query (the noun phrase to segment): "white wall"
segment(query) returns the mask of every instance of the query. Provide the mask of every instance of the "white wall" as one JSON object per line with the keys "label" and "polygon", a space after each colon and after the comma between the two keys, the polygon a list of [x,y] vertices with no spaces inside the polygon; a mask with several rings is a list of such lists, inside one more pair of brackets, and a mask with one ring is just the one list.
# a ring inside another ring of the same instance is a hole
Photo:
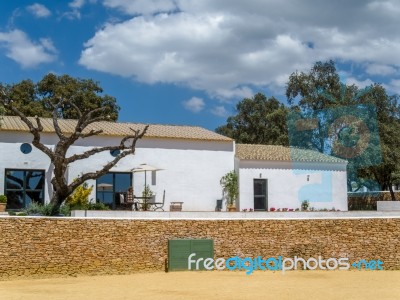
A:
{"label": "white wall", "polygon": [[[239,162],[239,184],[240,188],[239,195],[239,203],[240,209],[249,208],[254,208],[253,178],[267,179],[268,198],[267,202],[268,210],[272,207],[276,208],[300,208],[302,201],[307,199],[310,203],[310,207],[321,209],[325,208],[330,209],[333,207],[342,211],[347,211],[347,182],[346,164],[301,163],[294,163],[243,160]],[[306,180],[309,175],[309,181]]]}
{"label": "white wall", "polygon": [[[268,179],[268,208],[299,208],[302,200],[310,199],[310,206],[317,208],[335,208],[343,211],[347,210],[346,164],[298,163],[294,164],[279,162],[253,161],[248,160],[240,161],[234,157],[234,142],[215,142],[146,138],[138,142],[135,155],[126,157],[119,162],[112,170],[116,172],[130,172],[132,168],[144,163],[158,167],[165,170],[157,172],[156,185],[151,185],[151,189],[157,193],[157,201],[161,201],[163,190],[166,190],[166,201],[165,208],[169,209],[169,201],[184,201],[183,210],[190,211],[214,211],[217,199],[221,199],[222,195],[220,184],[220,178],[228,172],[234,169],[239,173],[239,198],[238,205],[240,209],[254,207],[253,192],[253,178],[263,178]],[[50,180],[51,176],[50,162],[47,156],[34,147],[31,153],[26,155],[20,152],[20,145],[25,142],[30,143],[33,137],[28,133],[0,131],[0,194],[4,193],[4,182],[5,168],[25,169],[41,169],[47,172],[46,192],[45,200],[49,202],[51,190]],[[70,165],[67,178],[71,181],[83,172],[93,171],[113,159],[108,151]],[[93,146],[118,145],[121,138],[116,137],[102,136],[87,139],[72,147],[68,155],[79,153]],[[133,183],[136,195],[140,195],[144,185],[144,173],[135,173]],[[53,134],[43,134],[43,142],[51,146],[57,140]],[[147,183],[151,184],[151,173],[147,173]],[[318,186],[323,186],[323,190],[318,190]],[[95,200],[95,190],[91,197]],[[88,183],[95,185],[94,180]],[[306,175],[310,175],[309,182]]]}
{"label": "white wall", "polygon": [[[164,208],[169,209],[169,201],[184,201],[183,210],[211,211],[215,209],[216,199],[220,199],[222,191],[219,183],[221,176],[234,169],[234,159],[233,142],[219,142],[164,139],[147,138],[138,142],[135,155],[126,157],[119,162],[111,171],[120,172],[130,172],[132,168],[144,163],[158,167],[165,170],[157,172],[156,185],[149,185],[157,195],[156,201],[162,201],[163,190],[166,190],[166,203]],[[7,132],[2,131],[0,135],[0,182],[4,182],[4,169],[8,168],[23,169],[41,169],[47,171],[46,193],[45,200],[49,201],[51,189],[50,181],[51,175],[50,162],[47,156],[34,147],[30,154],[24,154],[20,152],[20,145],[25,142],[29,143],[33,140],[29,133]],[[104,152],[70,165],[68,176],[70,182],[82,172],[94,171],[114,158],[108,152]],[[93,146],[118,145],[121,139],[117,137],[100,136],[87,139],[72,147],[68,155],[83,152]],[[144,185],[144,173],[135,173],[133,183],[136,195],[140,195]],[[57,139],[51,134],[44,134],[42,140],[51,147]],[[151,184],[151,173],[147,173],[147,183]],[[2,183],[0,193],[4,193],[4,187]],[[95,199],[95,191],[91,197]],[[88,184],[96,184],[92,181]]]}

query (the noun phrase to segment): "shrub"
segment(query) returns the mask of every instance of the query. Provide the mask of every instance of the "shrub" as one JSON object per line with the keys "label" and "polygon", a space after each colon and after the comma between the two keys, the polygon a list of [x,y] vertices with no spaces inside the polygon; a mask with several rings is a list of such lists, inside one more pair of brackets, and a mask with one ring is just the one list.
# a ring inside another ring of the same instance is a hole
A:
{"label": "shrub", "polygon": [[60,209],[60,214],[64,215],[65,216],[70,216],[71,214],[71,209],[69,205],[65,204],[61,206]]}
{"label": "shrub", "polygon": [[7,196],[3,195],[0,195],[0,203],[7,203]]}
{"label": "shrub", "polygon": [[[151,190],[149,185],[146,185],[142,193],[142,197],[152,197],[154,195],[152,190]],[[146,211],[150,209],[151,205],[150,203],[146,203],[146,205],[144,204],[142,205],[143,209],[144,210]]]}
{"label": "shrub", "polygon": [[71,195],[67,198],[65,202],[72,207],[81,206],[85,207],[84,206],[88,205],[89,201],[89,197],[92,192],[93,188],[93,186],[88,187],[88,185],[85,181],[85,183],[76,188],[72,195]]}
{"label": "shrub", "polygon": [[89,203],[88,208],[88,210],[109,210],[109,207],[103,203]]}
{"label": "shrub", "polygon": [[43,215],[42,212],[42,208],[40,204],[35,202],[31,202],[26,208],[22,210],[24,212],[28,214],[29,215]]}
{"label": "shrub", "polygon": [[36,215],[49,216],[53,216],[59,214],[59,211],[55,205],[48,203],[50,204],[42,204],[44,205],[34,202],[32,202],[24,209],[20,211],[29,215]]}
{"label": "shrub", "polygon": [[103,203],[89,203],[85,205],[78,205],[72,206],[68,204],[66,204],[62,205],[60,209],[60,213],[66,216],[70,216],[72,210],[109,210],[109,207],[107,206]]}
{"label": "shrub", "polygon": [[309,201],[307,200],[303,200],[301,204],[301,210],[303,211],[307,211],[309,208]]}

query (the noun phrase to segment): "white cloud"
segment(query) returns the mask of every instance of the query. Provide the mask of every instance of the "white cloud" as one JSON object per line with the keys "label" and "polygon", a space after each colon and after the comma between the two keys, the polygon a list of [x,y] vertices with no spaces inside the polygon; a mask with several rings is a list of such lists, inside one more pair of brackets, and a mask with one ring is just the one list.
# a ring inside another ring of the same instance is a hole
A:
{"label": "white cloud", "polygon": [[228,116],[228,112],[225,108],[224,106],[218,106],[214,107],[211,111],[211,113],[219,117],[226,117]]}
{"label": "white cloud", "polygon": [[41,4],[37,3],[34,3],[26,8],[28,11],[36,17],[39,18],[45,18],[50,16],[51,15],[51,11],[45,6]]}
{"label": "white cloud", "polygon": [[395,16],[397,19],[399,12],[400,14],[400,3],[397,1],[385,1],[379,0],[381,1],[374,1],[370,2],[367,6],[372,12],[384,13],[385,14]]}
{"label": "white cloud", "polygon": [[365,70],[367,74],[374,75],[387,76],[392,75],[397,73],[397,72],[396,68],[393,67],[388,65],[378,64],[368,64],[368,65]]}
{"label": "white cloud", "polygon": [[165,12],[174,11],[177,7],[174,0],[136,0],[132,1],[120,0],[104,0],[104,5],[111,8],[115,8],[121,11],[131,15],[142,14],[151,14],[161,12]]}
{"label": "white cloud", "polygon": [[74,0],[68,4],[68,6],[74,9],[79,9],[85,4],[85,0]]}
{"label": "white cloud", "polygon": [[320,2],[305,0],[298,5],[278,0],[265,1],[261,0],[238,1],[224,0],[215,1],[163,0],[144,1],[102,0],[105,6],[119,10],[132,17],[127,20],[105,24],[85,45],[80,58],[80,64],[87,68],[132,78],[143,83],[156,83],[160,82],[187,86],[191,88],[206,91],[213,97],[223,100],[251,96],[253,89],[269,87],[271,91],[283,89],[290,74],[294,71],[309,70],[315,61],[333,59],[342,62],[352,62],[364,68],[369,74],[386,76],[398,74],[390,72],[400,67],[400,39],[397,19],[387,15],[389,10],[400,8],[396,1],[351,1],[343,5],[342,1]]}
{"label": "white cloud", "polygon": [[57,53],[57,50],[54,45],[51,39],[47,38],[42,38],[38,41],[40,41],[40,43],[44,48],[46,50],[52,53]]}
{"label": "white cloud", "polygon": [[[68,11],[63,13],[61,17],[64,17],[70,20],[78,19],[82,18],[81,17],[80,9],[85,5],[86,1],[84,0],[74,0],[70,2],[69,1],[68,6],[72,9]],[[90,1],[90,3],[93,3],[93,1]]]}
{"label": "white cloud", "polygon": [[23,31],[17,30],[13,30],[9,32],[0,32],[0,47],[5,48],[6,50],[6,56],[13,60],[19,64],[24,68],[31,68],[43,63],[48,63],[54,61],[56,58],[56,50],[52,43],[51,39],[42,39],[38,42],[31,41],[27,35]]}
{"label": "white cloud", "polygon": [[204,100],[200,98],[196,97],[192,97],[192,98],[188,100],[183,102],[183,106],[188,110],[194,113],[197,113],[203,110],[205,106]]}
{"label": "white cloud", "polygon": [[388,82],[388,83],[383,85],[387,90],[389,93],[393,93],[398,94],[400,95],[400,79],[393,79]]}
{"label": "white cloud", "polygon": [[350,77],[346,79],[346,84],[351,85],[355,84],[354,85],[361,89],[363,89],[369,86],[374,83],[371,79],[368,78],[364,80],[359,80],[353,77]]}

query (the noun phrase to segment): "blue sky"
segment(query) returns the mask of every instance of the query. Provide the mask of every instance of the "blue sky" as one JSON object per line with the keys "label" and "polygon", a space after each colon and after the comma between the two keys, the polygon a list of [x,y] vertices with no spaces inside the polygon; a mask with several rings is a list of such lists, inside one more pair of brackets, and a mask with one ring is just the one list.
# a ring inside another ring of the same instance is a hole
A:
{"label": "blue sky", "polygon": [[364,87],[373,82],[383,83],[390,93],[400,92],[399,60],[400,46],[399,24],[400,2],[393,0],[366,1],[362,0],[349,1],[275,0],[204,0],[200,1],[178,0],[82,0],[60,1],[49,0],[45,1],[0,1],[0,83],[14,83],[24,79],[40,80],[45,74],[51,72],[99,81],[105,92],[116,97],[121,109],[119,121],[197,125],[212,129],[225,123],[226,117],[232,113],[235,103],[258,92],[274,96],[285,102],[284,91],[288,76],[296,70],[307,71],[318,60],[335,59],[344,82]]}

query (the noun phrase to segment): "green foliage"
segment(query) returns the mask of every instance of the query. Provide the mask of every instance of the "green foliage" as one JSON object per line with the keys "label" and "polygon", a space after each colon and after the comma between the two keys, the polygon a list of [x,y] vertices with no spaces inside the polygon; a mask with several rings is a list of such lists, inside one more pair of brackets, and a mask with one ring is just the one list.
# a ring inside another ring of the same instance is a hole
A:
{"label": "green foliage", "polygon": [[[90,79],[86,79],[74,78],[68,75],[57,76],[51,73],[44,76],[39,82],[35,83],[30,80],[24,80],[18,83],[11,85],[0,85],[0,87],[4,87],[6,92],[11,100],[13,100],[13,105],[27,116],[51,117],[53,109],[52,105],[58,103],[61,98],[69,99],[83,111],[86,111],[101,107],[109,108],[101,114],[109,117],[110,120],[117,120],[119,108],[114,97],[107,95],[103,95],[103,90],[98,83]],[[76,119],[79,117],[75,109],[70,104],[66,104],[59,110],[59,118],[72,119]],[[7,110],[5,115],[15,115],[11,110]]]}
{"label": "green foliage", "polygon": [[153,191],[151,190],[149,185],[146,185],[143,191],[142,192],[142,197],[149,197],[153,196]]}
{"label": "green foliage", "polygon": [[65,216],[70,216],[71,214],[71,207],[69,205],[65,204],[63,205],[61,205],[60,208],[60,214],[64,215]]}
{"label": "green foliage", "polygon": [[109,210],[109,207],[107,206],[103,203],[88,203],[85,205],[78,205],[72,206],[68,204],[65,204],[60,207],[60,213],[64,215],[65,216],[70,216],[72,210]]}
{"label": "green foliage", "polygon": [[88,207],[86,208],[89,210],[109,210],[109,207],[107,206],[103,203],[89,203]]}
{"label": "green foliage", "polygon": [[7,196],[3,195],[0,195],[0,203],[7,203]]}
{"label": "green foliage", "polygon": [[309,201],[307,200],[303,200],[301,204],[301,210],[303,211],[307,211],[309,208]]}
{"label": "green foliage", "polygon": [[77,187],[73,193],[66,199],[66,204],[67,204],[72,207],[78,206],[83,207],[88,205],[89,201],[89,197],[92,192],[93,188],[93,186],[88,187],[88,185],[85,181],[85,183]]}
{"label": "green foliage", "polygon": [[21,211],[25,213],[28,215],[33,215],[52,216],[57,215],[59,214],[59,210],[56,205],[50,204],[42,204],[44,205],[35,202],[31,202],[26,208]]}
{"label": "green foliage", "polygon": [[[341,87],[340,78],[337,72],[334,61],[331,60],[326,62],[317,62],[308,73],[300,72],[295,72],[290,75],[286,90],[286,94],[289,104],[297,107],[304,111],[325,109],[334,106],[336,106],[341,98]],[[296,100],[299,100],[296,106]]]}
{"label": "green foliage", "polygon": [[223,189],[224,196],[226,197],[228,206],[234,206],[236,199],[237,201],[238,195],[238,177],[235,171],[231,171],[226,174],[221,178],[220,183]]}
{"label": "green foliage", "polygon": [[[143,191],[142,192],[142,197],[152,197],[154,194],[152,190],[151,190],[149,185],[146,185]],[[143,211],[144,209],[145,211],[150,209],[151,205],[148,203],[146,204],[142,204]]]}
{"label": "green foliage", "polygon": [[89,201],[89,197],[93,189],[93,185],[89,187],[86,182],[77,188],[76,188],[74,192],[67,198],[63,206],[61,206],[61,213],[69,217],[71,210],[108,210],[108,207],[102,203],[92,203]]}
{"label": "green foliage", "polygon": [[228,118],[227,120],[227,124],[217,128],[215,132],[230,137],[239,143],[261,144],[282,145],[288,145],[288,138],[286,122],[288,109],[274,97],[267,99],[263,94],[259,93],[252,98],[245,98],[236,105],[237,114]]}

